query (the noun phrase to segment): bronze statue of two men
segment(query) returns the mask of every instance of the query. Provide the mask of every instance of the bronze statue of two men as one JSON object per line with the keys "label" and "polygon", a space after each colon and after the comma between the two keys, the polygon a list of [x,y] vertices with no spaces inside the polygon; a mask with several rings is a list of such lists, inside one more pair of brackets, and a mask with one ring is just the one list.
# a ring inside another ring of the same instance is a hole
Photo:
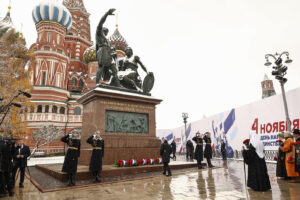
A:
{"label": "bronze statue of two men", "polygon": [[[133,53],[132,49],[129,47],[126,48],[125,53],[126,57],[122,59],[117,59],[117,55],[114,48],[106,37],[108,33],[108,29],[103,26],[106,20],[109,15],[114,15],[115,9],[109,9],[104,15],[101,19],[97,27],[96,34],[96,50],[98,63],[98,67],[96,75],[96,84],[102,84],[104,83],[116,87],[122,87],[133,90],[145,93],[149,93],[153,87],[154,83],[154,77],[152,72],[148,72],[146,68],[140,60],[139,56],[134,56],[132,60]],[[142,83],[140,75],[138,73],[138,66],[140,66],[147,74]]]}

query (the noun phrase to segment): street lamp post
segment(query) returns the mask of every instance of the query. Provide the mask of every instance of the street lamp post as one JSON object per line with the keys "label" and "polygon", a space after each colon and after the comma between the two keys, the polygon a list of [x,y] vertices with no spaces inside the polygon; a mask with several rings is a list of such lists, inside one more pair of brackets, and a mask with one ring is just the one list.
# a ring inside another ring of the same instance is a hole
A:
{"label": "street lamp post", "polygon": [[284,78],[285,74],[286,75],[288,67],[284,65],[283,64],[283,56],[287,57],[286,58],[284,62],[285,63],[290,63],[293,61],[289,58],[289,54],[288,52],[284,52],[280,54],[277,53],[273,55],[274,54],[266,54],[265,57],[266,61],[265,66],[269,66],[273,64],[269,61],[269,58],[273,58],[275,60],[274,62],[275,66],[271,67],[275,70],[273,72],[272,70],[272,75],[279,81],[281,88],[283,100],[286,119],[288,130],[291,134],[291,122],[289,116],[288,109],[285,92],[284,85],[287,81],[287,78]]}
{"label": "street lamp post", "polygon": [[185,135],[186,133],[186,122],[187,124],[188,113],[183,112],[182,115],[183,121],[185,125]]}

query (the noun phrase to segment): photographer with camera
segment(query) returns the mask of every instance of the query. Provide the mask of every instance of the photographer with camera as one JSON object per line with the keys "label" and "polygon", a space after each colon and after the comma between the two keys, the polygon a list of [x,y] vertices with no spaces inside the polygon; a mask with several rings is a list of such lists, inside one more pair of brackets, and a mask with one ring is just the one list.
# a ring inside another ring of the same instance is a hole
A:
{"label": "photographer with camera", "polygon": [[21,140],[17,140],[17,144],[14,156],[14,164],[12,176],[12,184],[14,188],[16,179],[15,178],[17,170],[20,169],[20,178],[19,187],[22,188],[24,187],[23,182],[24,184],[25,169],[27,166],[27,159],[30,155],[30,151],[29,147],[25,145],[23,139],[19,139]]}
{"label": "photographer with camera", "polygon": [[87,143],[92,145],[93,149],[90,164],[89,169],[92,173],[94,177],[94,182],[100,182],[99,175],[99,174],[102,170],[102,159],[104,155],[104,141],[102,137],[101,139],[100,132],[101,131],[96,131],[93,135],[88,138]]}
{"label": "photographer with camera", "polygon": [[65,136],[61,138],[61,141],[69,145],[65,159],[63,165],[62,172],[66,172],[68,175],[68,186],[76,185],[75,184],[75,175],[77,171],[78,157],[80,157],[80,141],[78,132],[75,129],[72,134],[68,134]]}

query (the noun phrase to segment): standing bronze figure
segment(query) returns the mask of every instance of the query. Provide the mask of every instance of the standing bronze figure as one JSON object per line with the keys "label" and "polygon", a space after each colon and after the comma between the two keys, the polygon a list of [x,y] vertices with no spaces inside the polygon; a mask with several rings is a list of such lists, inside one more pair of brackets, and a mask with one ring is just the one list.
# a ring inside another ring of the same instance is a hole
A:
{"label": "standing bronze figure", "polygon": [[108,29],[104,27],[103,26],[105,22],[107,17],[110,15],[115,15],[112,13],[116,10],[114,9],[110,9],[110,10],[106,12],[104,16],[101,19],[97,27],[96,34],[96,48],[98,64],[98,67],[96,75],[96,84],[101,83],[103,82],[101,81],[109,81],[112,75],[112,79],[110,84],[114,86],[119,87],[120,85],[117,75],[117,71],[115,63],[113,63],[113,56],[115,56],[115,54],[110,44],[110,43],[106,37],[108,33]]}

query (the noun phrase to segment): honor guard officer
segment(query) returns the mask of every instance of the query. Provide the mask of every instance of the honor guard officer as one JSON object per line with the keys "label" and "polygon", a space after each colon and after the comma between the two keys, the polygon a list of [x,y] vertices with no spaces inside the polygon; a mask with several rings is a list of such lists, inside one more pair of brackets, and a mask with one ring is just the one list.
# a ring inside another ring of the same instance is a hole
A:
{"label": "honor guard officer", "polygon": [[102,137],[101,139],[100,132],[101,131],[96,131],[93,135],[88,138],[87,143],[91,144],[93,148],[90,164],[89,169],[92,173],[94,177],[94,182],[100,182],[99,175],[99,174],[102,170],[102,159],[104,155],[104,141]]}
{"label": "honor guard officer", "polygon": [[208,167],[210,168],[215,167],[211,164],[212,154],[212,148],[211,144],[212,142],[211,137],[211,133],[207,132],[206,131],[204,138],[203,138],[205,142],[206,143],[204,152],[204,156],[207,160]]}
{"label": "honor guard officer", "polygon": [[68,186],[76,185],[75,184],[75,175],[77,171],[78,157],[80,157],[80,142],[79,135],[77,131],[75,131],[71,134],[69,134],[60,139],[62,140],[61,141],[69,145],[65,159],[63,165],[62,172],[66,172],[68,175]]}
{"label": "honor guard officer", "polygon": [[203,140],[200,136],[199,130],[196,134],[196,136],[191,139],[196,143],[195,157],[194,155],[194,157],[197,161],[198,169],[202,169],[203,168],[201,163],[203,159]]}

